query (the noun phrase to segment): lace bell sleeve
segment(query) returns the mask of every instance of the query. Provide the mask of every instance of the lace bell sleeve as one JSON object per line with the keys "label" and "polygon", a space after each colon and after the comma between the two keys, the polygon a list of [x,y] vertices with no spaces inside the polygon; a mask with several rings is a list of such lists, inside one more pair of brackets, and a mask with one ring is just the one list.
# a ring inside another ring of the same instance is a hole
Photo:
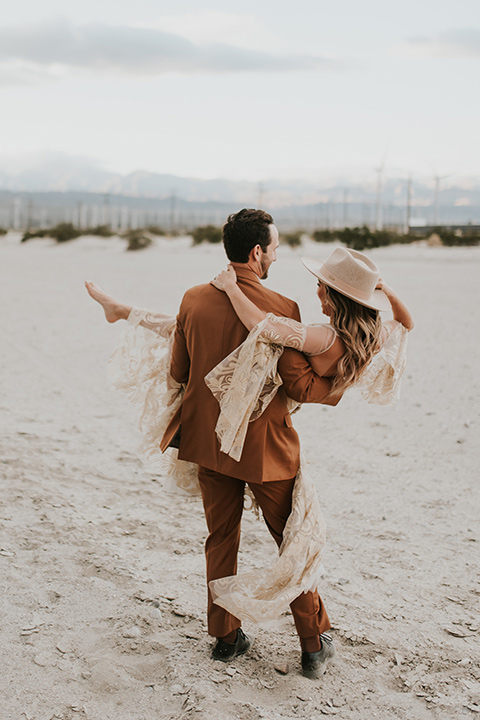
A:
{"label": "lace bell sleeve", "polygon": [[406,366],[408,330],[399,322],[393,320],[383,323],[380,341],[381,349],[374,357],[357,385],[362,391],[363,397],[370,403],[382,405],[392,405],[398,401],[400,394],[401,380]]}
{"label": "lace bell sleeve", "polygon": [[259,335],[259,339],[266,342],[292,348],[305,353],[307,355],[317,355],[321,354],[330,348],[335,340],[336,334],[333,328],[325,324],[305,325],[291,318],[276,316],[270,313],[267,313],[265,322]]}
{"label": "lace bell sleeve", "polygon": [[170,339],[174,329],[176,320],[174,316],[167,315],[162,313],[155,313],[139,308],[133,307],[128,318],[128,324],[134,327],[142,326],[142,327],[155,333],[166,339]]}
{"label": "lace bell sleeve", "polygon": [[305,341],[307,328],[302,323],[290,318],[277,316],[271,313],[267,313],[265,321],[260,324],[262,327],[258,335],[258,339],[267,343],[279,345],[283,347],[290,347],[302,351]]}
{"label": "lace bell sleeve", "polygon": [[[205,383],[219,403],[220,411],[215,431],[220,445],[220,450],[238,462],[241,458],[243,446],[249,423],[259,417],[274,397],[282,381],[277,372],[277,362],[283,351],[279,334],[272,335],[272,329],[265,330],[267,318],[252,329],[245,341],[206,375]],[[264,338],[261,337],[264,330],[266,334]]]}
{"label": "lace bell sleeve", "polygon": [[[307,326],[290,318],[281,317],[268,313],[265,318],[252,329],[244,343],[214,368],[205,378],[205,382],[220,404],[220,414],[215,428],[221,451],[238,461],[240,460],[248,425],[260,416],[274,397],[282,382],[277,370],[277,364],[285,346],[301,351],[308,346],[318,354],[329,348],[335,339],[335,332],[327,326]],[[287,408],[292,411],[298,407],[297,403],[290,401]]]}

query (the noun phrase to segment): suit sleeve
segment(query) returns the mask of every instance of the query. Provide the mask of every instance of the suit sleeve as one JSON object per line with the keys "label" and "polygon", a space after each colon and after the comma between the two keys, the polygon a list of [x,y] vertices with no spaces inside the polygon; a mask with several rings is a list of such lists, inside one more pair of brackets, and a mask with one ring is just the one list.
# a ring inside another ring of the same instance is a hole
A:
{"label": "suit sleeve", "polygon": [[[283,353],[278,362],[278,370],[283,382],[287,395],[299,403],[316,403],[332,405],[336,405],[340,398],[328,398],[331,387],[331,381],[326,378],[317,375],[303,354],[291,348],[285,348]],[[300,321],[300,314],[298,306],[295,302],[292,307],[291,318]]]}
{"label": "suit sleeve", "polygon": [[175,381],[186,384],[189,378],[190,362],[190,357],[187,349],[182,321],[181,307],[177,319],[172,350],[172,354],[170,368],[170,373]]}

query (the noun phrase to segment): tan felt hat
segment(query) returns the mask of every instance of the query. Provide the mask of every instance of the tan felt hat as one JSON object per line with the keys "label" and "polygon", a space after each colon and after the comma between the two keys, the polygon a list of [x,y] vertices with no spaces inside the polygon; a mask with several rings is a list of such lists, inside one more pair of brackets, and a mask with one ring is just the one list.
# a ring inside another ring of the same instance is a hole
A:
{"label": "tan felt hat", "polygon": [[344,248],[335,248],[324,262],[310,258],[302,258],[303,265],[314,275],[328,286],[364,306],[381,311],[391,309],[390,303],[383,291],[375,289],[380,276],[379,268],[364,254],[355,250],[351,250]]}

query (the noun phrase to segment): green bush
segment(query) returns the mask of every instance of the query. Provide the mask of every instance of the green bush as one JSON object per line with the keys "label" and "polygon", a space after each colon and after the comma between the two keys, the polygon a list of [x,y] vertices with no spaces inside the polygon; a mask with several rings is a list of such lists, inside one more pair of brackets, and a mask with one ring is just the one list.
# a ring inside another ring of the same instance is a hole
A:
{"label": "green bush", "polygon": [[103,237],[111,237],[115,234],[109,225],[102,225],[82,230],[82,235],[91,235]]}
{"label": "green bush", "polygon": [[290,233],[282,234],[280,237],[281,242],[288,245],[293,248],[301,246],[302,240],[303,231],[297,231]]}
{"label": "green bush", "polygon": [[65,242],[77,238],[81,235],[81,231],[75,228],[72,223],[61,223],[51,228],[48,228],[26,231],[22,237],[21,242],[25,242],[33,238],[41,238],[50,237],[54,239],[59,243]]}
{"label": "green bush", "polygon": [[146,231],[153,235],[158,236],[165,236],[166,234],[166,230],[161,227],[156,225],[153,225],[146,227]]}
{"label": "green bush", "polygon": [[316,242],[322,242],[326,243],[333,242],[337,236],[335,232],[330,230],[325,229],[319,230],[314,231],[312,235],[312,239]]}
{"label": "green bush", "polygon": [[22,237],[20,242],[25,242],[31,239],[36,238],[42,238],[48,235],[49,231],[45,229],[37,229],[39,230],[31,231],[26,231]]}
{"label": "green bush", "polygon": [[339,241],[349,248],[360,251],[401,243],[403,244],[412,242],[418,240],[418,237],[411,235],[402,235],[386,230],[372,230],[365,225],[359,227],[347,228],[336,230],[316,230],[312,235],[313,240],[317,242],[328,242]]}
{"label": "green bush", "polygon": [[153,241],[151,237],[145,235],[143,229],[129,230],[124,236],[128,242],[127,247],[127,251],[133,251],[147,248],[151,245]]}
{"label": "green bush", "polygon": [[476,229],[461,231],[454,231],[444,228],[439,227],[434,229],[434,231],[440,238],[443,245],[448,246],[472,246],[480,244],[480,231]]}
{"label": "green bush", "polygon": [[222,229],[218,227],[211,225],[208,225],[195,228],[192,233],[192,245],[196,245],[200,244],[204,242],[213,243],[220,243],[222,240]]}
{"label": "green bush", "polygon": [[7,234],[8,230],[6,228],[0,227],[0,236],[3,236]]}
{"label": "green bush", "polygon": [[365,225],[361,227],[347,228],[337,232],[337,238],[349,248],[360,251],[369,248],[376,247],[374,239],[374,233]]}
{"label": "green bush", "polygon": [[77,238],[81,235],[81,231],[75,228],[72,223],[61,223],[56,226],[49,229],[45,234],[55,239],[59,243],[66,242]]}

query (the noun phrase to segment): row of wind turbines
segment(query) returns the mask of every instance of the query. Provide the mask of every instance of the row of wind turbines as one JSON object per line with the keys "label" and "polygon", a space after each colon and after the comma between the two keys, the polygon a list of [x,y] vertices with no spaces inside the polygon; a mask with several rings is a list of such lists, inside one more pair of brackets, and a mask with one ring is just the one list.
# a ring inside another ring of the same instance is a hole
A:
{"label": "row of wind turbines", "polygon": [[[377,176],[376,189],[376,201],[375,226],[377,230],[383,229],[383,206],[382,202],[383,188],[385,178],[386,152],[380,165],[374,168]],[[439,225],[439,205],[440,183],[450,177],[457,173],[451,173],[444,175],[439,175],[435,168],[429,163],[428,163],[433,173],[433,226]],[[407,233],[410,226],[411,220],[413,178],[413,173],[409,172],[407,178],[407,187],[406,210],[405,229]]]}

